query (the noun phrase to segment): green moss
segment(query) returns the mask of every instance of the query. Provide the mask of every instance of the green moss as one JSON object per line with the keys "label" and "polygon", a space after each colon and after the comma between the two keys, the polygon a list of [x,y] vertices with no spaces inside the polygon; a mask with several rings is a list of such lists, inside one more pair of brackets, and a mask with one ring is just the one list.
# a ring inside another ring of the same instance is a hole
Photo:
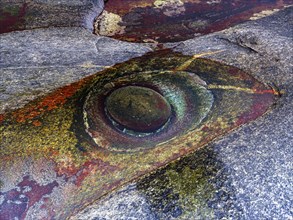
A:
{"label": "green moss", "polygon": [[[166,168],[159,170],[155,173],[138,182],[138,189],[145,194],[151,205],[154,212],[159,213],[160,217],[164,218],[175,217],[181,219],[192,219],[197,216],[201,219],[210,219],[214,218],[214,214],[213,209],[208,206],[208,201],[212,200],[216,192],[216,190],[210,178],[215,173],[217,173],[219,168],[217,164],[206,166],[205,164],[209,158],[206,158],[206,152],[202,149],[199,154],[195,154],[176,162],[169,164]],[[176,211],[181,210],[179,217]]]}
{"label": "green moss", "polygon": [[206,176],[204,175],[205,169],[200,167],[196,169],[192,169],[188,166],[183,168],[182,172],[177,172],[173,169],[167,170],[165,174],[169,181],[170,185],[169,185],[172,189],[174,193],[179,195],[179,204],[184,205],[184,211],[183,216],[189,216],[192,211],[196,208],[198,209],[198,212],[200,212],[202,217],[209,217],[213,216],[213,212],[207,205],[206,201],[212,197],[214,189],[212,185],[208,183]]}

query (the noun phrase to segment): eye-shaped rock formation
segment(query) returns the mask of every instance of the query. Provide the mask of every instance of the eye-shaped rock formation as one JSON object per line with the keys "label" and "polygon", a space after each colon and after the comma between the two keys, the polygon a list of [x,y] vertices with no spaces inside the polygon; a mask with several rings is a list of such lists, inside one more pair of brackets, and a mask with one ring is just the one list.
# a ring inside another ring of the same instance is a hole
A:
{"label": "eye-shaped rock formation", "polygon": [[[275,207],[268,209],[266,204],[264,210],[279,210],[278,216],[286,217],[288,197],[274,198],[287,193],[290,184],[286,184],[290,173],[287,165],[292,152],[290,146],[292,137],[290,129],[292,88],[291,68],[289,64],[291,47],[291,36],[289,19],[292,7],[280,12],[275,16],[202,37],[193,38],[194,34],[212,32],[244,20],[258,18],[278,10],[291,1],[257,1],[241,3],[237,1],[137,1],[126,1],[113,7],[114,0],[108,2],[105,11],[96,21],[95,33],[130,41],[150,42],[155,44],[134,44],[94,35],[80,27],[91,29],[93,20],[99,13],[90,9],[100,1],[86,1],[85,7],[79,7],[80,1],[26,1],[25,5],[36,17],[23,26],[0,26],[7,31],[54,26],[79,26],[74,27],[41,29],[3,34],[0,41],[0,87],[1,109],[5,109],[0,117],[0,219],[28,218],[35,219],[64,219],[79,213],[85,218],[89,218],[82,210],[88,211],[93,203],[114,190],[132,181],[138,181],[137,188],[150,201],[153,213],[163,218],[194,216],[193,210],[212,211],[210,217],[224,217],[219,209],[229,210],[238,200],[228,196],[230,187],[238,190],[238,198],[245,210],[248,204],[257,204],[258,199],[262,199],[263,204],[277,202]],[[211,141],[263,115],[272,108],[274,114],[266,115],[256,122],[268,124],[268,128],[258,127],[267,133],[247,131],[235,136],[237,140],[223,139],[223,146],[217,148],[225,152],[218,157],[210,148],[201,149]],[[1,8],[9,22],[11,17],[16,16],[22,21],[23,8],[15,10],[2,3]],[[238,181],[225,185],[222,169],[229,169],[235,169],[235,177]],[[166,21],[166,28],[157,20],[141,20],[140,14],[149,18],[156,12]],[[194,4],[199,6],[202,18],[192,17],[188,7],[195,10]],[[288,105],[279,106],[276,102],[284,92],[273,86],[273,81],[288,93],[279,100]],[[56,19],[63,11],[65,18],[73,16],[68,22]],[[160,44],[156,48],[158,42],[175,41],[194,38],[184,42]],[[162,108],[161,115],[145,115],[146,111],[157,111]],[[123,17],[109,9],[118,9],[125,9]],[[9,100],[14,97],[14,107],[9,101],[6,109],[3,100]],[[252,15],[265,8],[277,10]],[[226,204],[214,200],[218,197],[227,200]],[[248,190],[249,199],[240,196]],[[256,212],[268,217],[258,207]],[[208,13],[210,6],[217,15]],[[118,204],[114,193],[113,207]],[[44,94],[44,88],[49,88],[51,92]],[[122,195],[127,200],[127,188]],[[139,178],[154,172],[143,180]],[[284,136],[279,140],[278,131]],[[250,216],[245,214],[229,217]],[[146,54],[153,48],[157,51]],[[152,31],[144,25],[152,26]],[[16,105],[28,103],[23,107]],[[256,188],[257,196],[252,192]],[[232,184],[238,184],[239,189]]]}
{"label": "eye-shaped rock formation", "polygon": [[[248,74],[234,67],[225,65],[214,61],[174,53],[169,50],[163,50],[145,55],[115,66],[73,84],[59,89],[48,95],[30,103],[23,108],[1,115],[1,171],[6,177],[3,188],[5,192],[1,193],[3,200],[0,214],[4,216],[20,216],[25,217],[28,212],[41,212],[53,218],[65,218],[73,214],[112,190],[149,172],[161,167],[175,160],[200,148],[212,140],[243,124],[255,119],[266,112],[275,101],[275,92],[269,87],[261,83]],[[120,86],[142,86],[152,88],[162,94],[172,108],[173,115],[164,129],[145,136],[136,131],[130,134],[116,128],[106,115],[104,101],[111,95],[110,91]],[[23,190],[15,196],[11,197],[18,189],[9,187],[15,184]],[[38,190],[37,197],[29,193]],[[18,199],[24,197],[23,201]],[[24,190],[30,188],[28,192]]]}

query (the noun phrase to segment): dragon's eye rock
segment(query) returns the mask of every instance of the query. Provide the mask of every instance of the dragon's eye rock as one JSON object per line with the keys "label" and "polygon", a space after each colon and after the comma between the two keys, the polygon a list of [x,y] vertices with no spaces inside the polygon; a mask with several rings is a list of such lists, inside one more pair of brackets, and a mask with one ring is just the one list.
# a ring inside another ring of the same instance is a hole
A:
{"label": "dragon's eye rock", "polygon": [[[23,108],[0,115],[0,172],[5,179],[0,179],[2,205],[0,215],[15,216],[24,216],[28,213],[37,213],[53,219],[66,219],[112,190],[122,185],[169,163],[202,147],[212,140],[243,124],[251,121],[264,114],[275,101],[276,97],[273,89],[263,84],[248,74],[234,67],[210,60],[184,55],[167,50],[161,50],[121,63],[80,81],[59,89],[30,103]],[[38,192],[36,197],[28,189]],[[13,196],[25,199],[15,201]]]}

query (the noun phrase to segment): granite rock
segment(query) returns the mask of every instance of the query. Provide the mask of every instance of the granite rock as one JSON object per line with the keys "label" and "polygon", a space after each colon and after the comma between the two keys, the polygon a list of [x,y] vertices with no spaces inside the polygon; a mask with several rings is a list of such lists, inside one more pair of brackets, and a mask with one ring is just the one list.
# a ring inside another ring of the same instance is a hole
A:
{"label": "granite rock", "polygon": [[11,32],[9,31],[32,29],[50,27],[67,27],[71,26],[78,27],[83,27],[93,31],[93,23],[96,17],[102,12],[104,5],[104,0],[75,0],[71,1],[61,0],[50,0],[52,1],[44,0],[16,0],[12,1],[2,0],[0,3],[0,12],[4,15],[0,17],[0,33]]}
{"label": "granite rock", "polygon": [[[110,195],[76,215],[73,219],[236,219],[292,219],[292,156],[293,137],[292,133],[293,109],[292,46],[292,6],[273,15],[259,20],[248,22],[220,32],[177,43],[169,43],[164,46],[181,53],[192,55],[215,51],[205,57],[238,67],[253,75],[263,82],[271,85],[280,91],[280,98],[270,112],[252,123],[243,127],[195,153],[171,164],[153,174]],[[9,33],[0,36],[0,91],[1,111],[20,107],[32,99],[59,87],[94,73],[106,67],[143,54],[152,50],[149,46],[141,44],[132,44],[93,35],[84,28],[51,28]],[[188,194],[178,192],[178,188],[189,188]],[[190,198],[196,198],[190,205]],[[195,181],[189,181],[192,175]],[[32,214],[28,219],[36,217]]]}
{"label": "granite rock", "polygon": [[8,109],[17,108],[21,107],[29,101],[47,92],[78,80],[84,77],[95,73],[116,63],[122,62],[134,57],[140,56],[152,50],[149,46],[138,44],[124,42],[104,37],[94,35],[84,28],[64,27],[66,28],[53,28],[29,30],[18,32],[13,32],[0,35],[0,75],[0,113]]}

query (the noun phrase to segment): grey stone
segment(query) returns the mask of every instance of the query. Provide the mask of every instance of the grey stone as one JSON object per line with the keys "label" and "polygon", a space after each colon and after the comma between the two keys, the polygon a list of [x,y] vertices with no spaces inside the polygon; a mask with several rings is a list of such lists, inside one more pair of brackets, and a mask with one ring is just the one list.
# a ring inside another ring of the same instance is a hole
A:
{"label": "grey stone", "polygon": [[30,30],[9,33],[0,35],[0,113],[8,109],[19,108],[31,100],[58,87],[68,84],[95,73],[116,63],[122,62],[134,57],[140,56],[153,49],[145,45],[125,42],[98,36],[92,34],[84,28],[71,28],[54,28]]}
{"label": "grey stone", "polygon": [[155,214],[151,210],[148,202],[144,196],[139,192],[136,189],[135,183],[126,187],[119,191],[113,198],[110,196],[106,199],[101,201],[103,205],[97,204],[93,205],[90,209],[87,209],[76,216],[72,219],[87,220],[95,220],[118,219],[124,220],[129,219],[151,219],[155,218]]}
{"label": "grey stone", "polygon": [[[50,27],[67,27],[71,26],[78,27],[84,27],[90,30],[93,30],[93,23],[96,17],[102,12],[104,5],[104,0],[75,0],[71,1],[61,0],[34,0],[12,1],[2,0],[0,3],[0,10],[9,13],[13,16],[17,17],[13,18],[19,22],[13,24],[13,26],[9,29],[14,30],[18,30],[39,28]],[[10,23],[6,24],[10,26]]]}

